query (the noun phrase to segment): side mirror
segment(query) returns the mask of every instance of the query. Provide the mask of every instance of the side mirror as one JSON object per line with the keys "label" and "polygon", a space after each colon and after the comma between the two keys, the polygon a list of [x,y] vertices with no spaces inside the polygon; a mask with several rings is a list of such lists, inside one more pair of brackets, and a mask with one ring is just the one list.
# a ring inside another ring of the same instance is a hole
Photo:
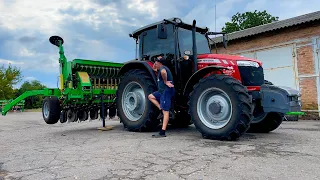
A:
{"label": "side mirror", "polygon": [[157,26],[157,35],[159,39],[167,39],[167,28],[165,24],[163,23],[159,24]]}
{"label": "side mirror", "polygon": [[227,41],[224,33],[223,36],[223,45],[225,49],[227,46]]}

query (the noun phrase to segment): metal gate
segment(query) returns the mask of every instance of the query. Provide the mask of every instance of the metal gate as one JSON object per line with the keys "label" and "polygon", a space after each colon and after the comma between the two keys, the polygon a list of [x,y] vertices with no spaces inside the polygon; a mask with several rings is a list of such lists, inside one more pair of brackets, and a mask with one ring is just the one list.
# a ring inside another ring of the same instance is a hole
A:
{"label": "metal gate", "polygon": [[268,49],[255,51],[255,52],[248,53],[244,53],[240,54],[242,55],[249,58],[254,58],[262,62],[263,64],[262,65],[264,69],[264,74],[265,80],[271,81],[274,85],[281,86],[285,86],[290,87],[295,89],[299,89],[299,87],[297,81],[295,69],[295,54],[293,45],[288,45],[286,46],[276,47]]}

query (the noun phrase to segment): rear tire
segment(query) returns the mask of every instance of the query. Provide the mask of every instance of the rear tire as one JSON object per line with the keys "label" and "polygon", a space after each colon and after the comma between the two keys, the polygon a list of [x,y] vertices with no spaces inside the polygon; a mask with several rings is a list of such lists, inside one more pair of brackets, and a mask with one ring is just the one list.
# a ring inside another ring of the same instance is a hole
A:
{"label": "rear tire", "polygon": [[[189,108],[190,106],[189,112],[195,126],[204,138],[219,140],[235,140],[245,133],[249,127],[250,123],[253,118],[252,113],[252,106],[251,99],[245,86],[235,79],[226,75],[212,75],[208,77],[201,79],[199,83],[194,86],[194,90],[190,93]],[[210,118],[218,121],[218,117],[228,120],[221,125],[214,125]],[[205,98],[203,94],[207,94],[210,90],[216,93],[219,93],[223,95],[214,95],[212,94]]]}
{"label": "rear tire", "polygon": [[116,104],[118,113],[120,120],[129,131],[152,131],[156,130],[161,121],[157,117],[160,112],[157,107],[152,104],[148,99],[148,95],[152,93],[158,89],[155,83],[150,74],[145,71],[139,69],[135,69],[127,72],[122,78],[118,87],[117,94]]}
{"label": "rear tire", "polygon": [[55,96],[48,96],[50,97],[45,97],[43,101],[42,108],[42,113],[44,121],[48,124],[54,124],[58,122],[60,118],[61,107],[60,106],[59,99]]}

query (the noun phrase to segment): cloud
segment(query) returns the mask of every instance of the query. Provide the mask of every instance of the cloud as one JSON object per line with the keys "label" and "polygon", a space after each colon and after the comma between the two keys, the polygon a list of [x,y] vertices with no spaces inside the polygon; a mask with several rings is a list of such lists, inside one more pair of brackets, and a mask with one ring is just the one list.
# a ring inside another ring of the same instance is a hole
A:
{"label": "cloud", "polygon": [[24,80],[27,81],[31,81],[36,80],[38,79],[32,76],[27,76],[29,77],[25,77]]}
{"label": "cloud", "polygon": [[[22,70],[24,77],[35,77],[49,85],[55,85],[56,77],[59,73],[59,67],[58,60],[59,56],[57,47],[50,44],[48,40],[51,35],[60,35],[65,40],[65,54],[69,60],[77,58],[122,62],[133,59],[135,55],[135,42],[127,35],[134,30],[151,22],[158,20],[164,16],[169,16],[179,11],[175,10],[179,3],[166,0],[161,1],[131,0],[116,1],[114,0],[107,1],[101,0],[70,0],[66,1],[54,0],[49,1],[33,0],[2,0],[0,3],[0,63],[18,66]],[[163,9],[161,14],[159,8]]]}

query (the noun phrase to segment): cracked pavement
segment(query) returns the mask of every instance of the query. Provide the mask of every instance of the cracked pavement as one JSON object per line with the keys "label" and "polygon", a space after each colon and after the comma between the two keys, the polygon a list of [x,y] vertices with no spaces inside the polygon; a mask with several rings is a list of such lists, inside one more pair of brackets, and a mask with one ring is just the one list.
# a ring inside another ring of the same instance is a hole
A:
{"label": "cracked pavement", "polygon": [[25,179],[29,180],[46,179],[137,179],[236,179],[288,179],[292,180],[297,179],[320,179],[320,121],[309,121],[285,122],[274,132],[267,134],[246,134],[237,141],[227,142],[203,139],[194,126],[182,129],[168,129],[166,138],[155,139],[150,136],[154,133],[136,133],[125,130],[120,122],[113,120],[107,120],[105,125],[113,125],[115,129],[108,131],[98,131],[97,128],[102,126],[102,122],[97,120],[89,122],[48,125],[43,121],[41,113],[23,112],[25,113],[8,113],[6,117],[0,116],[0,179]]}

